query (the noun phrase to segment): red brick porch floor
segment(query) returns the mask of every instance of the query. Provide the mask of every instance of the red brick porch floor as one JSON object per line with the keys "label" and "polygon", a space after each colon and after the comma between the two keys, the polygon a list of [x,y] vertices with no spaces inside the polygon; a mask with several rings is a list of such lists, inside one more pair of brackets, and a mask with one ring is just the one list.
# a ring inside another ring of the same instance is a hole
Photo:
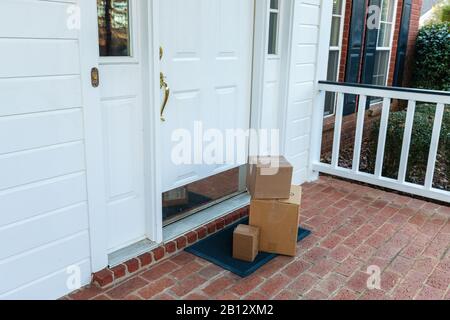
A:
{"label": "red brick porch floor", "polygon": [[[312,230],[313,234],[299,245],[297,257],[278,257],[245,280],[208,262],[184,252],[171,257],[114,287],[104,290],[94,287],[86,288],[65,298],[72,299],[338,299],[450,299],[450,207],[415,199],[328,177],[321,177],[320,181],[304,186],[302,217],[302,226]],[[369,266],[378,266],[381,270],[381,290],[368,290],[367,285]]]}

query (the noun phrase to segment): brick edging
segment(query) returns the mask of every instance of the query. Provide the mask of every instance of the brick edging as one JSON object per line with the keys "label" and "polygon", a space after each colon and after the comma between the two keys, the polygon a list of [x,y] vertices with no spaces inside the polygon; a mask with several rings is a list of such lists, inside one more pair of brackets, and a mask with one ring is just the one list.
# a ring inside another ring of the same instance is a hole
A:
{"label": "brick edging", "polygon": [[172,241],[165,243],[149,252],[143,254],[135,258],[129,260],[112,268],[106,268],[93,274],[92,279],[92,284],[103,289],[113,286],[143,271],[169,257],[179,252],[201,240],[223,229],[227,226],[243,218],[248,217],[249,213],[249,205],[227,215],[205,224],[195,230],[189,232]]}

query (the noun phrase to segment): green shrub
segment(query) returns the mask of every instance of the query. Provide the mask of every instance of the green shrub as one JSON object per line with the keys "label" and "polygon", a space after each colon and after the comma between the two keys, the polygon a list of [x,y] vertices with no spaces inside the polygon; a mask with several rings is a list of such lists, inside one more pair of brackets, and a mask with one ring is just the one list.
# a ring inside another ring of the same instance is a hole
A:
{"label": "green shrub", "polygon": [[450,23],[446,23],[434,24],[421,28],[418,35],[416,43],[416,62],[413,82],[415,86],[419,88],[439,90],[450,91]]}
{"label": "green shrub", "polygon": [[431,16],[427,18],[425,23],[428,25],[433,24],[445,22],[450,22],[450,18],[449,14],[450,10],[450,0],[439,0],[433,7]]}
{"label": "green shrub", "polygon": [[[407,181],[418,183],[423,182],[425,177],[435,116],[436,106],[428,104],[418,104],[416,108],[409,154],[407,173]],[[398,175],[400,164],[404,131],[407,111],[398,111],[390,114],[387,133],[383,171],[383,176],[396,179]],[[446,108],[441,131],[439,151],[450,164],[450,108]],[[379,130],[379,121],[373,124],[369,141],[370,154],[375,155],[377,150]],[[368,161],[369,169],[373,172],[376,160],[373,155]],[[417,181],[419,175],[419,181]]]}
{"label": "green shrub", "polygon": [[446,5],[446,6],[442,8],[441,17],[440,16],[441,20],[441,21],[446,22],[450,22],[450,5]]}

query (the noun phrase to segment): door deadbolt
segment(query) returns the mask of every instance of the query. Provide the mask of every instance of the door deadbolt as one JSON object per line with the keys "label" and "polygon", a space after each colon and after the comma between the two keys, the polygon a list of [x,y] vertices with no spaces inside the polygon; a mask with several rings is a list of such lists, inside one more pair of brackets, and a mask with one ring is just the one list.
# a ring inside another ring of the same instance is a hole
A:
{"label": "door deadbolt", "polygon": [[91,69],[91,81],[92,87],[97,88],[99,85],[99,72],[98,68],[95,67]]}

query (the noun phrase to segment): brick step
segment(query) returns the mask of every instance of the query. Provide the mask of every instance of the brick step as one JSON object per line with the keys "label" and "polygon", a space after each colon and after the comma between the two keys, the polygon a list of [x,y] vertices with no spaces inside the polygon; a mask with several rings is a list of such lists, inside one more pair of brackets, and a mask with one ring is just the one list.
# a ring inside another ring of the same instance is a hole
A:
{"label": "brick step", "polygon": [[204,225],[179,237],[135,258],[129,260],[112,268],[107,268],[93,274],[92,279],[92,285],[96,286],[102,289],[110,288],[137,274],[142,272],[190,246],[203,239],[214,234],[223,229],[227,226],[241,219],[248,217],[249,213],[249,207],[247,206],[215,220]]}

